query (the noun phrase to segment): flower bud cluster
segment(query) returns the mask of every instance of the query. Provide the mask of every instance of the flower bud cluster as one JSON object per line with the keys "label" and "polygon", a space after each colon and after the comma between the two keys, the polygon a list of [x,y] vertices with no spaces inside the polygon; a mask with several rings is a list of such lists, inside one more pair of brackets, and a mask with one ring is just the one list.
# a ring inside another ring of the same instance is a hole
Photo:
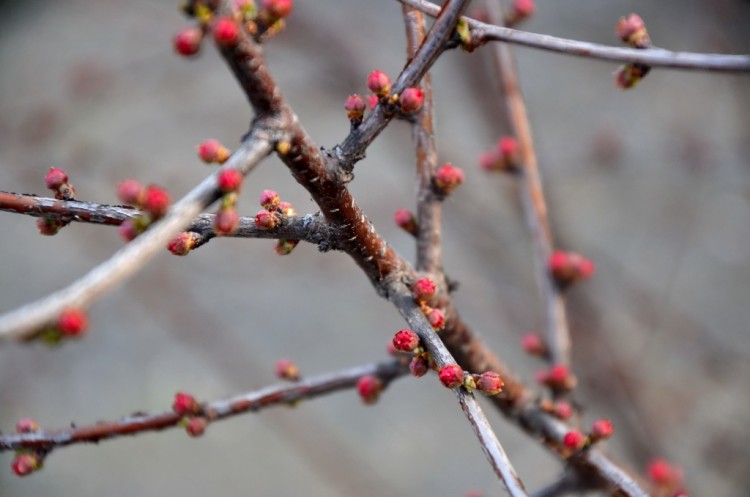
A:
{"label": "flower bud cluster", "polygon": [[[621,18],[617,24],[615,29],[618,37],[630,47],[640,49],[646,49],[651,47],[652,43],[644,22],[642,18],[636,14],[632,13],[629,16]],[[640,63],[628,63],[621,66],[615,73],[614,81],[616,86],[622,89],[628,89],[634,87],[650,72],[651,66]]]}
{"label": "flower bud cluster", "polygon": [[[293,206],[289,202],[281,201],[278,193],[272,190],[265,190],[261,193],[259,201],[262,208],[255,216],[255,224],[258,229],[265,230],[273,230],[282,224],[286,218],[298,215]],[[298,239],[279,238],[276,243],[274,250],[279,255],[289,255],[299,243]]]}
{"label": "flower bud cluster", "polygon": [[117,196],[122,202],[142,210],[142,215],[123,221],[119,227],[119,233],[126,241],[130,241],[142,233],[154,222],[164,216],[167,212],[171,203],[171,197],[165,189],[153,184],[145,187],[133,179],[127,179],[117,185]]}
{"label": "flower bud cluster", "polygon": [[180,424],[185,429],[189,436],[196,437],[200,436],[204,433],[209,421],[203,406],[197,401],[193,395],[183,392],[176,392],[172,406],[172,411],[176,414],[181,417]]}
{"label": "flower bud cluster", "polygon": [[567,252],[558,250],[552,253],[548,262],[548,268],[551,276],[559,287],[563,289],[576,282],[590,278],[593,274],[595,270],[595,266],[592,261],[574,252]]}
{"label": "flower bud cluster", "polygon": [[517,140],[511,136],[503,136],[498,141],[495,147],[482,153],[479,160],[483,170],[490,172],[515,172],[519,170],[521,163],[519,146]]}
{"label": "flower bud cluster", "polygon": [[464,182],[464,174],[463,170],[448,163],[447,163],[437,169],[433,178],[433,188],[440,198],[444,198],[455,190],[459,186]]}

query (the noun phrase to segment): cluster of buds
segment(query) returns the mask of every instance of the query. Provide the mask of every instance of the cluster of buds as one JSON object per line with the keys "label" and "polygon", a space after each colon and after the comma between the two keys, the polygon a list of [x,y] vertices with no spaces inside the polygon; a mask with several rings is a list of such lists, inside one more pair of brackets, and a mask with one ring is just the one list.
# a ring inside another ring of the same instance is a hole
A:
{"label": "cluster of buds", "polygon": [[263,0],[261,11],[260,10],[258,21],[274,31],[274,34],[282,29],[284,22],[283,20],[289,16],[293,9],[293,0]]}
{"label": "cluster of buds", "polygon": [[492,172],[513,172],[518,171],[520,164],[520,155],[518,142],[514,137],[508,136],[503,136],[498,141],[495,147],[482,153],[479,160],[481,166],[485,171]]}
{"label": "cluster of buds", "polygon": [[429,305],[430,300],[434,297],[436,290],[436,286],[433,280],[429,278],[420,278],[412,287],[412,292],[416,302],[432,327],[436,331],[441,331],[445,326],[446,319],[443,311],[438,308],[434,308]]}
{"label": "cluster of buds", "polygon": [[55,193],[55,198],[59,200],[74,200],[76,195],[75,190],[72,185],[68,183],[69,179],[67,173],[61,169],[52,167],[45,177],[45,181],[46,187]]}
{"label": "cluster of buds", "polygon": [[209,164],[214,163],[223,164],[228,159],[231,154],[231,151],[222,145],[218,140],[212,139],[208,139],[201,143],[196,148],[200,159],[205,163]]}
{"label": "cluster of buds", "polygon": [[412,212],[406,209],[398,209],[394,215],[394,220],[396,225],[411,235],[416,236],[418,231],[418,226],[417,222],[416,217]]}
{"label": "cluster of buds", "polygon": [[[645,23],[641,17],[633,13],[626,17],[622,17],[616,26],[616,32],[618,37],[630,47],[640,49],[646,49],[651,47],[651,40],[646,28]],[[620,67],[615,73],[615,83],[619,88],[626,89],[635,87],[649,72],[651,68],[649,65],[638,63],[629,63]]]}
{"label": "cluster of buds", "polygon": [[437,169],[433,178],[433,188],[440,198],[444,198],[455,190],[459,186],[464,182],[464,174],[463,170],[448,163],[447,163]]}
{"label": "cluster of buds", "polygon": [[[37,451],[30,449],[17,449],[11,467],[14,474],[22,477],[27,475],[42,468],[44,456],[43,452]],[[16,433],[23,434],[35,433],[40,431],[40,426],[33,419],[27,418],[22,418],[16,425]]]}
{"label": "cluster of buds", "polygon": [[555,364],[546,370],[538,371],[536,375],[536,379],[539,383],[547,386],[555,391],[567,391],[573,389],[577,382],[576,377],[572,374],[567,366],[563,364]]}
{"label": "cluster of buds", "polygon": [[592,445],[597,442],[610,438],[613,432],[612,423],[606,419],[601,419],[594,422],[591,429],[587,435],[576,429],[573,429],[567,432],[562,439],[562,443],[568,455],[579,451]]}
{"label": "cluster of buds", "polygon": [[649,462],[646,472],[649,479],[656,488],[658,495],[664,495],[687,496],[686,491],[681,488],[683,484],[683,473],[681,469],[675,466],[665,459],[657,458]]}
{"label": "cluster of buds", "polygon": [[533,0],[513,0],[510,10],[506,17],[505,24],[508,27],[513,27],[521,21],[531,16],[535,10],[535,5]]}
{"label": "cluster of buds", "polygon": [[551,276],[561,289],[568,287],[572,283],[590,278],[593,274],[595,270],[595,266],[592,261],[574,252],[555,251],[551,255],[548,262],[548,266]]}
{"label": "cluster of buds", "polygon": [[125,220],[119,227],[119,233],[126,241],[130,241],[146,230],[150,224],[164,216],[170,207],[171,199],[167,191],[160,187],[152,184],[145,187],[133,179],[127,179],[117,185],[117,196],[122,202],[140,209],[145,213],[143,215]]}
{"label": "cluster of buds", "polygon": [[414,331],[407,329],[403,329],[396,332],[392,340],[388,345],[389,350],[395,355],[401,353],[413,353],[409,366],[410,371],[413,376],[418,378],[424,376],[429,370],[434,368],[434,364],[429,353],[421,344],[420,338]]}
{"label": "cluster of buds", "polygon": [[288,359],[279,359],[275,365],[275,373],[277,377],[284,380],[293,381],[298,381],[300,378],[300,374],[298,366],[292,361]]}
{"label": "cluster of buds", "polygon": [[226,236],[234,234],[239,228],[240,219],[236,209],[236,204],[238,199],[238,195],[243,179],[242,173],[238,170],[233,168],[225,167],[216,175],[217,187],[218,191],[222,193],[222,197],[220,203],[220,207],[214,219],[213,227],[214,233],[218,236]]}
{"label": "cluster of buds", "polygon": [[540,402],[540,409],[564,421],[570,419],[574,411],[572,405],[568,402],[564,400],[553,401],[545,399]]}
{"label": "cluster of buds", "polygon": [[384,388],[384,384],[377,376],[369,375],[361,376],[357,383],[357,391],[364,404],[368,405],[375,404]]}
{"label": "cluster of buds", "polygon": [[[278,193],[272,190],[264,190],[260,196],[260,205],[264,208],[255,215],[255,223],[257,228],[263,230],[273,230],[283,223],[284,219],[288,217],[294,216],[298,213],[289,202],[281,201]],[[280,255],[289,255],[298,244],[300,240],[294,239],[279,238],[275,246],[275,252]]]}
{"label": "cluster of buds", "polygon": [[172,411],[176,414],[181,417],[180,425],[184,427],[189,436],[194,437],[202,436],[208,424],[208,419],[205,415],[203,406],[197,401],[193,395],[183,392],[176,392],[172,406]]}
{"label": "cluster of buds", "polygon": [[498,372],[488,371],[481,374],[467,374],[458,364],[449,364],[441,368],[438,372],[439,379],[445,387],[452,389],[462,387],[470,392],[477,390],[491,396],[499,394],[502,390],[504,383]]}
{"label": "cluster of buds", "polygon": [[548,351],[546,345],[540,335],[532,332],[528,332],[522,338],[522,347],[526,353],[532,356],[547,357]]}

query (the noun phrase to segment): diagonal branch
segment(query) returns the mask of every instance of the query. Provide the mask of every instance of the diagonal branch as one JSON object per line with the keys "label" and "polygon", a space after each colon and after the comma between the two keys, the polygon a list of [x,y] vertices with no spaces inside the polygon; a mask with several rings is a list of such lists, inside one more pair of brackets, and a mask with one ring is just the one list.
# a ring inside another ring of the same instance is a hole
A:
{"label": "diagonal branch", "polygon": [[[361,376],[370,375],[377,376],[385,384],[408,373],[408,369],[401,360],[391,360],[313,377],[292,384],[272,386],[226,399],[214,401],[203,404],[202,408],[211,422],[271,407],[314,398],[323,395],[354,387]],[[19,449],[37,449],[47,451],[59,447],[84,443],[95,443],[125,436],[131,436],[150,431],[159,431],[170,428],[178,427],[183,417],[171,411],[152,414],[136,414],[113,421],[101,422],[86,426],[73,426],[66,429],[16,434],[0,435],[0,452]]]}
{"label": "diagonal branch", "polygon": [[[469,25],[472,30],[472,39],[480,45],[490,41],[500,41],[570,55],[617,62],[646,64],[651,66],[678,69],[750,73],[750,55],[734,55],[675,52],[657,48],[651,48],[643,50],[617,47],[567,39],[527,32],[480,22],[468,18]],[[397,0],[434,17],[441,11],[439,6],[425,0]]]}

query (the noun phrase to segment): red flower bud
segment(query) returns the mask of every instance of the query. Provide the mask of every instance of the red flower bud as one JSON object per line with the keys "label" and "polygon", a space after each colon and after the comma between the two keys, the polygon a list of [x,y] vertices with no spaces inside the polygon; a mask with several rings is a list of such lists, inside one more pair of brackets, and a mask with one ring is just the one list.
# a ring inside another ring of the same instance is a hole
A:
{"label": "red flower bud", "polygon": [[62,334],[66,336],[73,337],[82,335],[85,331],[88,325],[88,320],[86,315],[81,309],[68,309],[63,311],[58,318],[57,326]]}
{"label": "red flower bud", "polygon": [[64,170],[52,167],[45,177],[45,182],[48,189],[55,191],[59,190],[62,186],[68,183],[68,175]]}
{"label": "red flower bud", "polygon": [[392,341],[393,344],[396,349],[403,352],[410,352],[415,350],[419,346],[420,342],[419,336],[414,331],[407,329],[403,329],[396,332]]}
{"label": "red flower bud", "polygon": [[464,379],[464,371],[458,364],[449,364],[439,369],[439,378],[443,385],[452,389],[463,385]]}
{"label": "red flower bud", "polygon": [[575,451],[579,450],[585,446],[587,439],[582,433],[577,430],[571,430],[565,434],[563,440],[563,444],[568,448]]}
{"label": "red flower bud", "polygon": [[130,241],[136,238],[142,231],[142,230],[136,220],[131,218],[126,220],[122,222],[118,228],[118,232],[121,237],[126,241]]}
{"label": "red flower bud", "polygon": [[145,200],[145,188],[136,180],[132,179],[128,179],[121,182],[117,186],[117,197],[126,204],[133,206],[141,206]]}
{"label": "red flower bud", "polygon": [[425,357],[420,355],[421,356],[414,356],[410,362],[409,367],[411,374],[415,377],[421,377],[425,375],[429,370],[429,361]]}
{"label": "red flower bud", "polygon": [[375,107],[379,102],[378,96],[373,94],[372,94],[367,97],[368,108],[371,110],[375,108]]}
{"label": "red flower bud", "polygon": [[537,381],[548,386],[553,389],[558,390],[569,390],[575,387],[576,381],[575,377],[570,372],[567,366],[563,364],[555,364],[546,371],[541,371],[537,373]]}
{"label": "red flower bud", "polygon": [[664,487],[675,486],[680,486],[683,476],[682,471],[664,459],[654,459],[649,464],[647,468],[647,472],[649,479],[657,485]]}
{"label": "red flower bud", "polygon": [[353,94],[348,97],[345,102],[345,110],[347,111],[347,115],[350,120],[355,121],[361,122],[362,118],[363,118],[366,105],[363,99],[357,94]]}
{"label": "red flower bud", "polygon": [[405,113],[413,113],[419,111],[422,107],[424,100],[424,93],[419,87],[410,87],[405,89],[401,95],[399,100],[401,111]]}
{"label": "red flower bud", "polygon": [[535,5],[533,0],[514,0],[511,9],[516,13],[522,18],[528,17],[534,13],[535,9]]}
{"label": "red flower bud", "polygon": [[380,393],[383,389],[382,381],[377,377],[370,375],[362,376],[358,381],[357,386],[358,395],[359,394],[365,404],[371,404],[377,401]]}
{"label": "red flower bud", "polygon": [[227,47],[237,44],[239,37],[239,26],[231,17],[222,17],[217,19],[213,26],[213,35],[214,39],[218,45]]}
{"label": "red flower bud", "polygon": [[563,401],[559,401],[554,404],[553,414],[560,419],[565,420],[569,419],[573,413],[573,409],[569,402]]}
{"label": "red flower bud", "polygon": [[610,438],[613,432],[613,427],[611,421],[605,419],[601,419],[594,422],[590,433],[590,437],[593,442],[599,440],[606,439]]}
{"label": "red flower bud", "polygon": [[405,209],[398,209],[394,215],[394,219],[397,225],[407,232],[413,235],[416,235],[418,229],[417,222],[415,217],[409,210]]}
{"label": "red flower bud", "polygon": [[231,154],[230,150],[225,147],[217,140],[213,139],[209,139],[201,143],[197,147],[198,155],[201,160],[206,163],[215,163],[224,164]]}
{"label": "red flower bud", "polygon": [[283,215],[289,217],[297,215],[297,212],[289,202],[281,201],[279,204],[279,209]]}
{"label": "red flower bud", "polygon": [[279,359],[275,365],[275,372],[277,377],[287,380],[291,381],[295,381],[299,380],[299,370],[296,364],[290,360],[286,359]]}
{"label": "red flower bud", "polygon": [[235,233],[239,227],[239,216],[235,208],[231,207],[221,208],[217,213],[214,219],[214,226],[213,226],[215,234],[219,236],[226,236]]}
{"label": "red flower bud", "polygon": [[203,36],[203,30],[197,27],[190,27],[181,30],[174,36],[173,43],[175,52],[180,55],[188,57],[197,54],[200,49]]}
{"label": "red flower bud", "polygon": [[16,455],[11,464],[12,470],[16,475],[23,477],[41,468],[42,464],[42,460],[40,456],[33,452],[27,452]]}
{"label": "red flower bud", "polygon": [[201,412],[201,407],[193,395],[183,392],[176,392],[172,406],[173,413],[181,416],[197,414]]}
{"label": "red flower bud", "polygon": [[155,185],[149,185],[145,191],[145,198],[143,204],[143,209],[150,213],[155,219],[161,218],[166,214],[171,202],[170,196],[167,191]]}
{"label": "red flower bud", "polygon": [[280,207],[280,201],[279,194],[272,190],[264,190],[260,196],[260,205],[265,209],[269,211],[273,211]]}
{"label": "red flower bud", "polygon": [[493,371],[488,371],[478,376],[476,381],[477,387],[479,390],[488,395],[495,395],[501,392],[504,385],[503,381],[499,374]]}
{"label": "red flower bud", "polygon": [[445,325],[445,317],[443,312],[439,309],[431,309],[426,315],[427,319],[435,331],[439,331],[443,329]]}
{"label": "red flower bud", "polygon": [[635,87],[650,71],[650,66],[644,64],[634,63],[629,63],[618,68],[614,75],[614,82],[616,86],[622,89],[629,89]]}
{"label": "red flower bud", "polygon": [[389,95],[391,88],[391,81],[389,77],[385,72],[378,70],[374,70],[369,75],[367,81],[367,85],[371,92],[379,97],[384,97]]}
{"label": "red flower bud", "polygon": [[446,163],[437,170],[434,177],[434,182],[435,186],[443,195],[447,195],[456,189],[464,180],[464,174],[462,170],[448,163]]}
{"label": "red flower bud", "polygon": [[268,230],[273,229],[278,226],[279,220],[275,214],[266,210],[260,210],[255,217],[255,223],[258,228],[264,230]]}
{"label": "red flower bud", "polygon": [[290,15],[292,11],[293,5],[293,0],[263,0],[263,8],[269,13],[272,18],[277,19],[281,19],[286,17]]}
{"label": "red flower bud", "polygon": [[204,434],[208,421],[205,417],[199,416],[195,417],[191,417],[187,422],[185,426],[187,434],[191,437],[198,437]]}
{"label": "red flower bud", "polygon": [[47,236],[52,236],[57,234],[64,224],[61,220],[50,217],[41,217],[36,219],[36,224],[40,234]]}
{"label": "red flower bud", "polygon": [[629,45],[634,48],[647,48],[652,44],[646,28],[645,23],[641,17],[636,14],[632,13],[627,18],[622,16],[616,26],[616,32],[618,37]]}
{"label": "red flower bud", "polygon": [[239,170],[231,168],[226,169],[222,169],[217,176],[217,185],[220,191],[224,193],[238,192],[243,180],[243,175]]}
{"label": "red flower bud", "polygon": [[559,250],[552,253],[548,262],[549,271],[558,285],[563,288],[574,282],[589,278],[594,273],[595,267],[593,262],[578,254],[573,252],[564,252]]}
{"label": "red flower bud", "polygon": [[425,302],[430,300],[434,295],[436,291],[436,286],[433,280],[429,278],[421,278],[413,285],[412,289],[415,299],[419,302]]}
{"label": "red flower bud", "polygon": [[198,233],[192,232],[183,232],[179,234],[168,243],[167,248],[173,255],[183,256],[187,255],[201,237]]}
{"label": "red flower bud", "polygon": [[529,355],[536,356],[542,356],[546,355],[547,351],[543,340],[538,334],[534,333],[526,333],[522,339],[522,345],[524,349]]}
{"label": "red flower bud", "polygon": [[18,421],[16,425],[16,429],[17,433],[30,433],[40,431],[40,427],[37,422],[30,418],[23,418]]}

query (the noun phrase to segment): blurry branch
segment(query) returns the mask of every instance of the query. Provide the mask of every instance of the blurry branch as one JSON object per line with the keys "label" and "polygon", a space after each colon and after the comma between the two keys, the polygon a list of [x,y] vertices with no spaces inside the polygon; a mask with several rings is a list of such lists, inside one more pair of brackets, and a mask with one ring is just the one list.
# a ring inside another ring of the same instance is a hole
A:
{"label": "blurry branch", "polygon": [[[166,216],[137,238],[129,243],[104,262],[70,285],[37,301],[33,302],[0,316],[0,340],[24,338],[30,336],[43,326],[55,320],[63,310],[73,307],[84,307],[109,289],[133,274],[151,258],[164,248],[171,239],[182,230],[205,208],[219,198],[220,194],[216,185],[216,173],[204,180],[170,208]],[[271,141],[278,132],[261,121],[255,123],[253,128],[241,145],[232,155],[224,167],[238,169],[245,175],[272,151]]]}
{"label": "blurry branch", "polygon": [[[472,39],[476,46],[492,41],[504,42],[571,55],[618,62],[637,63],[666,68],[725,72],[750,72],[750,55],[734,55],[675,52],[657,48],[652,48],[644,50],[616,47],[537,34],[484,23],[468,18],[469,25],[472,31]],[[397,0],[434,17],[440,10],[439,6],[425,0]]]}
{"label": "blurry branch", "polygon": [[[501,95],[505,102],[506,114],[511,129],[518,142],[521,162],[521,201],[531,235],[534,255],[535,275],[545,309],[546,331],[546,339],[550,360],[554,364],[570,365],[571,342],[565,303],[560,289],[548,272],[548,263],[554,247],[548,216],[548,211],[525,103],[521,92],[512,49],[508,44],[500,43],[492,46],[492,58],[500,83]],[[503,22],[503,13],[497,0],[487,1],[488,16],[492,22]]]}
{"label": "blurry branch", "polygon": [[[354,387],[362,376],[371,375],[376,376],[386,385],[391,381],[408,373],[408,369],[402,360],[392,360],[383,362],[362,366],[301,380],[297,382],[278,386],[272,386],[226,399],[205,403],[201,410],[209,421],[213,422],[249,412],[255,412],[272,406],[285,405]],[[114,421],[100,422],[86,426],[78,426],[57,430],[46,430],[28,433],[0,435],[0,452],[25,448],[49,451],[57,447],[83,443],[92,443],[124,436],[131,436],[150,431],[159,431],[169,428],[178,427],[184,417],[171,411],[152,414],[136,414]]]}

